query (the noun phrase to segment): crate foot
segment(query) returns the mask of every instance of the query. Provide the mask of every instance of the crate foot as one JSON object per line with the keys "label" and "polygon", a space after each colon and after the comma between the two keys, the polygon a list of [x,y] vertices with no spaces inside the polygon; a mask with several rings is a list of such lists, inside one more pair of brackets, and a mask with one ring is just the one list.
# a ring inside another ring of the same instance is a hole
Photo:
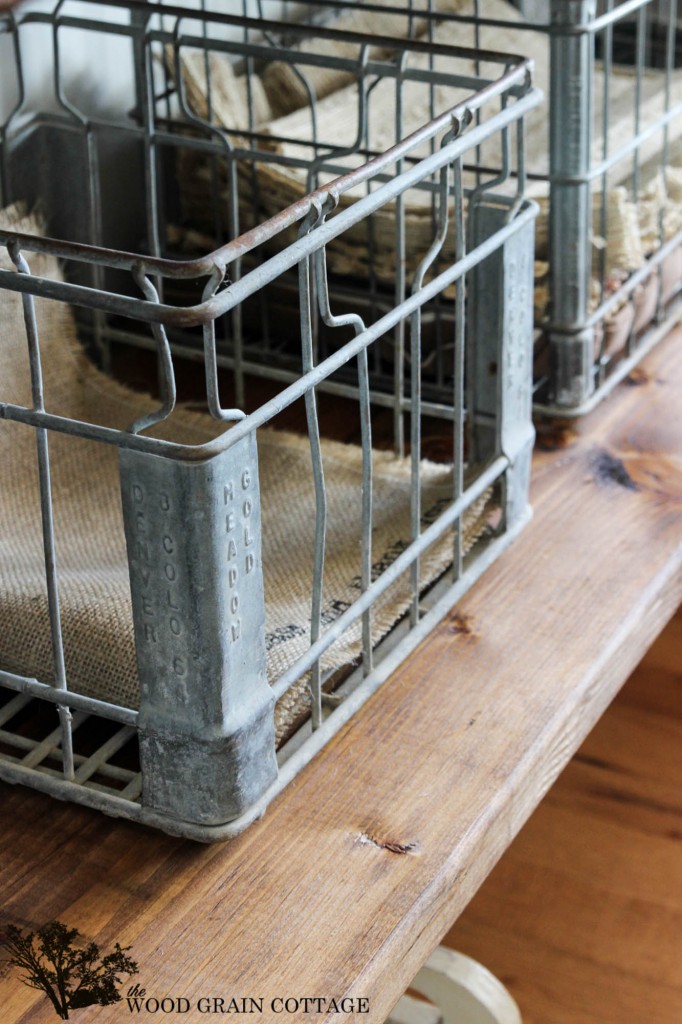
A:
{"label": "crate foot", "polygon": [[401,998],[385,1024],[521,1024],[521,1015],[516,1003],[501,982],[479,962],[439,945],[409,987],[429,999],[429,1004],[406,995]]}

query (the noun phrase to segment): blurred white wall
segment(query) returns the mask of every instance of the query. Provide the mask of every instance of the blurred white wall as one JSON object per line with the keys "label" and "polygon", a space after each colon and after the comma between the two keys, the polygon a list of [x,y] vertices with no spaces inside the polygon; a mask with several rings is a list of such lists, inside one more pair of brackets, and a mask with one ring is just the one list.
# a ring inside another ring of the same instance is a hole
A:
{"label": "blurred white wall", "polygon": [[[65,91],[87,113],[100,113],[109,109],[119,111],[131,108],[134,96],[134,80],[132,47],[129,40],[102,32],[61,28],[59,34],[62,59],[62,79]],[[20,36],[26,100],[23,108],[26,112],[55,108],[54,86],[53,32],[50,25],[23,25]],[[17,103],[17,87],[11,39],[3,34],[0,38],[0,119],[4,120]],[[83,0],[68,0],[61,12],[78,17],[125,23],[129,16],[127,10]],[[278,0],[263,0],[262,9],[265,17],[276,19],[291,17],[295,5]],[[207,8],[216,12],[243,14],[242,0],[207,0]],[[21,12],[53,10],[57,0],[24,0],[17,9]],[[188,10],[199,9],[201,0],[178,0],[178,5]],[[255,16],[259,13],[257,0],[248,0],[248,14]]]}

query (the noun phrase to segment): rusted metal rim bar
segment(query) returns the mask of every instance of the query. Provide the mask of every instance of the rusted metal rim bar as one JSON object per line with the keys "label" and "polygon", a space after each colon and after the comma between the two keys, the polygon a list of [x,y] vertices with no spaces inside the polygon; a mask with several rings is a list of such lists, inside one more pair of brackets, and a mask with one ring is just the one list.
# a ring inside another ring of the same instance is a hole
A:
{"label": "rusted metal rim bar", "polygon": [[[534,89],[510,107],[506,107],[483,125],[473,128],[371,193],[364,196],[270,259],[213,298],[192,307],[177,307],[113,293],[102,294],[95,289],[33,276],[26,278],[8,271],[0,271],[0,287],[66,301],[89,308],[99,309],[151,323],[162,323],[168,326],[195,326],[205,324],[227,312],[266,283],[411,187],[424,177],[434,173],[498,131],[520,118],[540,102],[541,92]],[[179,263],[142,257],[132,254],[4,231],[0,232],[0,243],[6,245],[16,241],[22,249],[133,271],[141,267],[145,273],[166,272],[172,277],[206,276],[219,267],[224,270],[237,258],[244,255],[326,202],[328,196],[338,196],[366,180],[376,170],[394,163],[412,147],[432,137],[431,132],[425,135],[420,130],[380,157],[310,193],[259,228],[253,229],[203,259]],[[471,109],[465,104],[459,104],[433,122],[439,130],[468,115]]]}
{"label": "rusted metal rim bar", "polygon": [[[508,71],[500,78],[437,117],[365,164],[316,189],[273,217],[203,257],[193,260],[169,260],[74,243],[66,242],[7,231],[0,231],[0,243],[6,245],[15,239],[23,249],[130,271],[141,265],[145,272],[162,273],[170,278],[193,278],[210,274],[217,265],[226,266],[307,215],[316,201],[324,201],[332,192],[339,196],[371,178],[379,171],[396,163],[414,148],[452,126],[454,119],[463,123],[482,105],[508,92],[511,86],[529,81],[531,62],[519,57],[519,66]],[[477,130],[485,137],[519,118],[540,101],[540,91],[530,89],[525,96],[490,120],[483,126],[468,133],[467,138],[474,146]],[[460,155],[449,146],[416,165],[420,170],[416,178],[423,177]],[[73,293],[61,296],[82,305],[97,307],[93,299],[79,298]],[[167,317],[176,307],[157,304],[156,309]],[[129,311],[115,309],[123,314],[146,319],[136,307]],[[417,182],[410,180],[402,187],[407,188]],[[394,180],[402,184],[403,174]],[[381,187],[373,195],[381,196]],[[193,308],[202,311],[204,304]],[[124,300],[124,295],[111,297]],[[201,318],[195,323],[206,323]],[[93,290],[82,289],[85,294]],[[534,98],[526,105],[529,96]]]}
{"label": "rusted metal rim bar", "polygon": [[[218,266],[226,268],[234,261],[305,217],[318,201],[324,201],[332,191],[339,196],[365,182],[379,171],[396,163],[413,148],[430,140],[456,120],[463,122],[480,107],[482,95],[488,101],[501,95],[529,72],[529,61],[523,66],[508,72],[497,82],[445,112],[381,154],[303,197],[273,217],[204,257],[189,261],[176,261],[142,256],[110,249],[4,231],[0,231],[0,243],[5,245],[16,239],[22,249],[129,271],[142,267],[145,273],[160,273],[172,278],[189,278],[207,276]],[[353,205],[352,210],[361,209],[348,226],[373,211],[385,201],[398,195],[476,143],[521,117],[541,100],[540,90],[531,90],[527,95],[491,118],[485,125],[470,131],[463,139],[459,138]],[[36,293],[151,321],[157,320],[189,326],[207,322],[211,317],[201,317],[207,303],[183,309],[184,314],[195,312],[196,320],[174,321],[170,318],[179,308],[162,304],[150,304],[123,296],[109,295],[98,299],[94,289],[64,284],[62,294],[52,294],[47,290]],[[141,310],[150,307],[156,311],[156,316],[145,316]],[[36,283],[45,279],[31,278]]]}
{"label": "rusted metal rim bar", "polygon": [[[41,413],[8,403],[0,403],[0,418],[67,433],[129,449],[162,454],[172,458],[194,461],[204,461],[232,446],[253,430],[259,428],[345,364],[412,312],[429,301],[484,260],[537,215],[537,205],[527,201],[521,212],[511,223],[471,251],[458,263],[446,270],[376,322],[279,394],[220,436],[201,445],[191,446],[138,435],[47,413]],[[0,287],[5,277],[21,279],[17,275],[0,271]],[[305,242],[311,236],[305,236],[289,248]],[[322,225],[314,234],[322,232],[327,225]],[[298,255],[291,265],[299,261]],[[267,264],[258,270],[266,270]]]}

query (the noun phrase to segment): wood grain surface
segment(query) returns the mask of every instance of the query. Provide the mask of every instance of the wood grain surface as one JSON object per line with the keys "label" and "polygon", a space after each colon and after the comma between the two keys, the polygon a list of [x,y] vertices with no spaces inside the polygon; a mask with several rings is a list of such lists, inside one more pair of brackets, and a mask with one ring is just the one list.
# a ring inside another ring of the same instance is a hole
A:
{"label": "wood grain surface", "polygon": [[682,610],[668,625],[457,922],[445,943],[482,961],[507,984],[522,1010],[523,1024],[672,1024],[682,1020]]}
{"label": "wood grain surface", "polygon": [[[419,967],[468,902],[681,601],[682,518],[682,334],[678,331],[649,356],[644,369],[584,423],[541,431],[531,491],[535,517],[524,533],[411,658],[270,808],[265,817],[234,842],[207,848],[172,839],[13,787],[0,786],[0,922],[33,927],[57,918],[98,943],[131,945],[147,995],[185,997],[260,997],[349,996],[368,998],[371,1012],[352,1019],[381,1022]],[[0,979],[2,1024],[45,1024],[56,1019],[48,1001],[5,968]],[[217,1020],[211,1015],[132,1015],[122,1003],[74,1011],[77,1022],[166,1019]],[[340,1014],[274,1013],[266,1009],[260,1020],[344,1020]]]}

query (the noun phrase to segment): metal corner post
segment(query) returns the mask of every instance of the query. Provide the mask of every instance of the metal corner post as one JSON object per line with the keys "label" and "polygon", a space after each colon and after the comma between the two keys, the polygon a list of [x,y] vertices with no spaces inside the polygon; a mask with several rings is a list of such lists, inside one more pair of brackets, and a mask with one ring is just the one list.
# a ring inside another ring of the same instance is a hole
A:
{"label": "metal corner post", "polygon": [[[475,463],[486,463],[501,453],[508,457],[510,465],[506,473],[503,498],[506,527],[511,528],[527,515],[531,455],[535,436],[531,418],[532,396],[534,221],[530,219],[489,257],[475,267],[470,276],[469,356],[468,381],[472,453]],[[472,247],[481,243],[507,225],[511,214],[508,201],[486,194],[472,203],[469,218],[469,242]]]}
{"label": "metal corner post", "polygon": [[594,391],[594,331],[583,327],[589,315],[591,269],[592,196],[590,182],[594,61],[594,36],[586,28],[596,15],[596,0],[551,0],[550,45],[550,244],[550,278],[551,300],[550,354],[554,384],[553,399],[557,406],[574,407],[583,403]]}
{"label": "metal corner post", "polygon": [[258,470],[255,434],[251,434],[206,463],[191,463],[124,449],[120,454],[122,500],[129,565],[140,696],[139,724],[144,806],[182,820],[205,824],[219,824],[233,819],[251,805],[276,778],[273,699],[266,677]]}

